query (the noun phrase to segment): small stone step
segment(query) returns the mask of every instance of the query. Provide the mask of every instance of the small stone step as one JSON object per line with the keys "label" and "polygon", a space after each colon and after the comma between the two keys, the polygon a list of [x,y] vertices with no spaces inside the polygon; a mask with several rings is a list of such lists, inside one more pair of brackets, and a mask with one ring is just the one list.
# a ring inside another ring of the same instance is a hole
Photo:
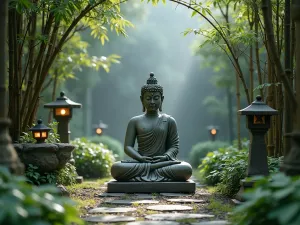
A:
{"label": "small stone step", "polygon": [[[137,221],[135,222],[130,222],[125,225],[162,225],[162,222],[160,221]],[[163,225],[177,225],[181,224],[179,222],[171,221],[165,221],[164,220]]]}
{"label": "small stone step", "polygon": [[190,196],[193,194],[183,193],[160,193],[160,195],[170,197],[177,197],[186,196]]}
{"label": "small stone step", "polygon": [[205,202],[204,200],[192,199],[167,199],[168,202],[184,203],[205,203]]}
{"label": "small stone step", "polygon": [[135,194],[134,197],[138,199],[153,199],[157,197],[157,196],[150,194]]}
{"label": "small stone step", "polygon": [[160,201],[150,200],[136,200],[130,199],[132,200],[111,200],[103,201],[108,204],[124,205],[141,204],[158,204],[159,202]]}
{"label": "small stone step", "polygon": [[156,205],[152,206],[148,206],[147,208],[148,210],[163,211],[185,211],[192,210],[193,208],[189,206],[179,205]]}
{"label": "small stone step", "polygon": [[103,192],[105,193],[97,194],[96,197],[121,197],[125,196],[125,193],[111,193]]}
{"label": "small stone step", "polygon": [[191,225],[229,225],[229,222],[224,220],[220,220],[216,221],[205,221],[201,222],[191,223]]}
{"label": "small stone step", "polygon": [[84,218],[84,220],[88,222],[103,223],[108,223],[125,222],[129,222],[137,220],[133,217],[123,216],[117,216],[109,215],[107,216],[95,216]]}
{"label": "small stone step", "polygon": [[88,211],[88,213],[94,214],[95,213],[125,213],[129,212],[136,211],[136,208],[131,208],[119,207],[115,208],[103,207],[98,207],[100,208],[95,208]]}
{"label": "small stone step", "polygon": [[182,219],[188,219],[195,218],[193,219],[209,218],[213,218],[214,216],[215,215],[205,214],[196,214],[178,213],[164,213],[160,214],[156,214],[148,215],[144,218],[151,220],[169,220],[174,221]]}

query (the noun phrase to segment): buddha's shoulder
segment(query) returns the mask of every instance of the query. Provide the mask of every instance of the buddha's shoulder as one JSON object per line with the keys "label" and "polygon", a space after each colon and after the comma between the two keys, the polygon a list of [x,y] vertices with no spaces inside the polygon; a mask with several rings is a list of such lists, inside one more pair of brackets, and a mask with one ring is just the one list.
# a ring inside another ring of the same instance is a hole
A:
{"label": "buddha's shoulder", "polygon": [[174,119],[175,118],[170,115],[164,113],[163,115],[162,113],[163,118],[165,118],[168,122],[172,123],[176,123],[176,120]]}
{"label": "buddha's shoulder", "polygon": [[142,115],[135,116],[130,119],[129,122],[130,123],[134,123],[139,121],[144,118],[144,117],[143,113]]}

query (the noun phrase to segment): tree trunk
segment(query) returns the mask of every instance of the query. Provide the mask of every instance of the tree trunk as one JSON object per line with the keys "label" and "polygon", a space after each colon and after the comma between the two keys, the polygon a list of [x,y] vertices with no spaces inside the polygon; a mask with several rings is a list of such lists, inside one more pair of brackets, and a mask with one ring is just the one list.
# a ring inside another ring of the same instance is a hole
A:
{"label": "tree trunk", "polygon": [[226,90],[227,98],[228,115],[228,124],[229,138],[230,144],[232,144],[234,139],[234,135],[233,118],[233,110],[232,97],[232,93],[229,86],[228,88],[227,86]]}
{"label": "tree trunk", "polygon": [[[241,131],[240,127],[241,127],[240,125],[241,117],[239,113],[237,113],[237,133],[238,149],[240,150],[242,149],[241,138]],[[236,97],[237,106],[237,110],[240,110],[241,109],[240,98],[240,91],[239,76],[237,72],[236,73],[236,93],[237,99]]]}
{"label": "tree trunk", "polygon": [[[276,127],[274,127],[275,123],[275,120],[273,115],[271,118],[271,126],[267,134],[267,148],[268,156],[274,156],[274,151],[275,147],[274,142],[274,129],[276,129]],[[273,108],[274,108],[274,85],[272,85],[268,87],[268,93],[266,101],[269,106]],[[268,59],[268,83],[274,83],[273,78],[273,69],[272,64],[269,58]]]}
{"label": "tree trunk", "polygon": [[[284,51],[285,58],[284,56],[285,62],[285,71],[289,81],[290,85],[293,86],[292,69],[291,61],[292,57],[291,48],[291,29],[290,4],[290,0],[285,0],[285,8],[284,29],[284,41],[285,53]],[[285,89],[284,94],[284,133],[291,133],[293,128],[292,119],[292,113],[291,106],[287,91]],[[283,148],[284,152],[284,155],[287,155],[291,147],[291,142],[290,137],[284,136],[284,144]]]}
{"label": "tree trunk", "polygon": [[[55,70],[54,71],[54,75],[55,75],[53,83],[52,96],[52,101],[55,101],[56,97],[56,93],[58,80],[58,73],[57,69]],[[52,109],[50,110],[49,111],[48,120],[48,124],[51,123],[52,119],[53,111]]]}

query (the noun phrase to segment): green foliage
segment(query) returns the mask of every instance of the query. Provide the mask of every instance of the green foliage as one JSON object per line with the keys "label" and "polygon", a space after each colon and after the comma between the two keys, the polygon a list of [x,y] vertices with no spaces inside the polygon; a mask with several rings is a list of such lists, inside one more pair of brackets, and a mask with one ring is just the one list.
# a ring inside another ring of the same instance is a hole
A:
{"label": "green foliage", "polygon": [[69,163],[67,163],[62,169],[55,171],[47,173],[40,173],[38,167],[31,164],[28,165],[25,171],[25,175],[28,179],[28,182],[35,185],[50,184],[54,184],[71,185],[76,183],[76,178],[77,174],[75,166]]}
{"label": "green foliage", "polygon": [[110,175],[110,169],[115,159],[111,151],[105,149],[103,145],[97,144],[92,143],[85,138],[80,138],[82,139],[77,138],[70,143],[75,145],[75,149],[73,153],[75,160],[75,166],[79,175],[90,178],[98,178],[105,177]]}
{"label": "green foliage", "polygon": [[122,159],[124,156],[124,152],[122,144],[116,139],[115,139],[112,137],[105,135],[101,136],[97,136],[87,137],[87,139],[93,143],[98,144],[102,143],[104,146],[106,148],[112,151],[114,155],[114,157],[118,160]]}
{"label": "green foliage", "polygon": [[48,173],[44,173],[42,174],[38,172],[38,167],[31,164],[29,164],[26,169],[25,171],[25,175],[28,179],[28,182],[35,185],[48,184],[56,184],[56,176],[55,172]]}
{"label": "green foliage", "polygon": [[[205,158],[203,159],[202,163],[199,167],[200,171],[199,173],[202,180],[206,183],[210,185],[217,185],[217,190],[221,193],[228,196],[232,196],[237,193],[240,187],[240,180],[246,177],[246,173],[248,161],[248,147],[247,149],[248,142],[243,141],[243,148],[240,150],[238,150],[236,142],[233,146],[225,147],[213,152],[209,152]],[[278,172],[282,158],[283,157],[277,158],[268,157],[268,165],[270,173]]]}
{"label": "green foliage", "polygon": [[[58,143],[60,142],[60,138],[58,133],[57,132],[57,128],[58,122],[52,122],[48,124],[48,128],[49,126],[52,130],[48,132],[48,138],[44,141],[47,143]],[[30,131],[26,132],[22,132],[22,136],[20,136],[19,143],[35,143],[36,141],[33,137],[32,132]],[[32,124],[32,127],[36,125],[34,124]]]}
{"label": "green foliage", "polygon": [[76,183],[76,179],[77,175],[76,168],[75,166],[69,163],[67,163],[63,168],[56,172],[56,176],[57,184],[68,185],[72,185]]}
{"label": "green foliage", "polygon": [[11,225],[50,225],[54,224],[59,225],[73,224],[81,225],[85,224],[80,218],[77,210],[73,207],[74,203],[70,199],[59,196],[59,190],[52,186],[37,187],[27,183],[24,177],[15,176],[10,173],[6,167],[0,167],[0,206],[1,210],[0,217],[0,224]]}
{"label": "green foliage", "polygon": [[189,162],[191,163],[192,167],[198,167],[200,163],[201,165],[202,160],[207,154],[208,152],[212,152],[226,146],[228,146],[228,143],[219,141],[213,141],[215,142],[209,141],[205,141],[207,142],[202,142],[195,144],[197,145],[192,146],[192,148],[189,155]]}
{"label": "green foliage", "polygon": [[235,209],[233,217],[237,216],[238,220],[233,221],[233,224],[238,225],[264,225],[268,224],[277,225],[296,225],[300,224],[300,203],[299,205],[300,197],[300,177],[288,177],[282,173],[278,173],[270,176],[271,177],[260,178],[256,180],[254,188],[247,191],[244,195],[246,202]]}

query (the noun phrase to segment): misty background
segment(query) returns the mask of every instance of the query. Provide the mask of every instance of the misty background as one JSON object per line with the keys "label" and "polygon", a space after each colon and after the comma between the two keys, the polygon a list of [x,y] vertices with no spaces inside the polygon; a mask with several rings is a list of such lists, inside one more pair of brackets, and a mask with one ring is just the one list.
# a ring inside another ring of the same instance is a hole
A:
{"label": "misty background", "polygon": [[[82,108],[73,110],[73,117],[70,123],[71,131],[71,138],[94,135],[93,125],[98,124],[100,120],[109,126],[105,134],[118,139],[123,145],[127,124],[131,117],[142,114],[142,105],[140,101],[140,94],[141,88],[149,77],[150,72],[154,72],[159,84],[163,86],[164,92],[163,112],[173,116],[177,122],[180,139],[180,151],[179,158],[186,159],[192,146],[201,141],[211,140],[206,126],[211,125],[216,125],[220,128],[216,140],[229,141],[228,130],[228,111],[225,105],[218,106],[218,110],[212,110],[213,106],[208,106],[203,104],[205,97],[212,96],[222,102],[226,102],[224,90],[215,86],[212,82],[215,72],[212,68],[204,66],[206,59],[205,54],[201,56],[194,54],[192,47],[198,37],[192,34],[184,36],[183,32],[188,28],[198,28],[203,22],[191,17],[191,11],[168,1],[166,5],[160,4],[155,7],[150,4],[134,1],[123,5],[125,18],[131,21],[135,27],[127,29],[128,38],[109,33],[110,41],[103,45],[97,40],[90,37],[90,31],[85,31],[84,38],[90,45],[88,50],[91,55],[103,56],[113,54],[121,55],[120,64],[112,64],[109,74],[102,70],[96,71],[89,69],[84,69],[76,74],[76,79],[69,80],[61,85],[57,92],[64,91],[71,100],[82,104]],[[248,135],[245,127],[244,118],[242,118],[242,137]],[[236,109],[233,105],[233,117],[236,118]],[[242,108],[248,106],[242,103]],[[236,103],[234,95],[232,101]]]}

